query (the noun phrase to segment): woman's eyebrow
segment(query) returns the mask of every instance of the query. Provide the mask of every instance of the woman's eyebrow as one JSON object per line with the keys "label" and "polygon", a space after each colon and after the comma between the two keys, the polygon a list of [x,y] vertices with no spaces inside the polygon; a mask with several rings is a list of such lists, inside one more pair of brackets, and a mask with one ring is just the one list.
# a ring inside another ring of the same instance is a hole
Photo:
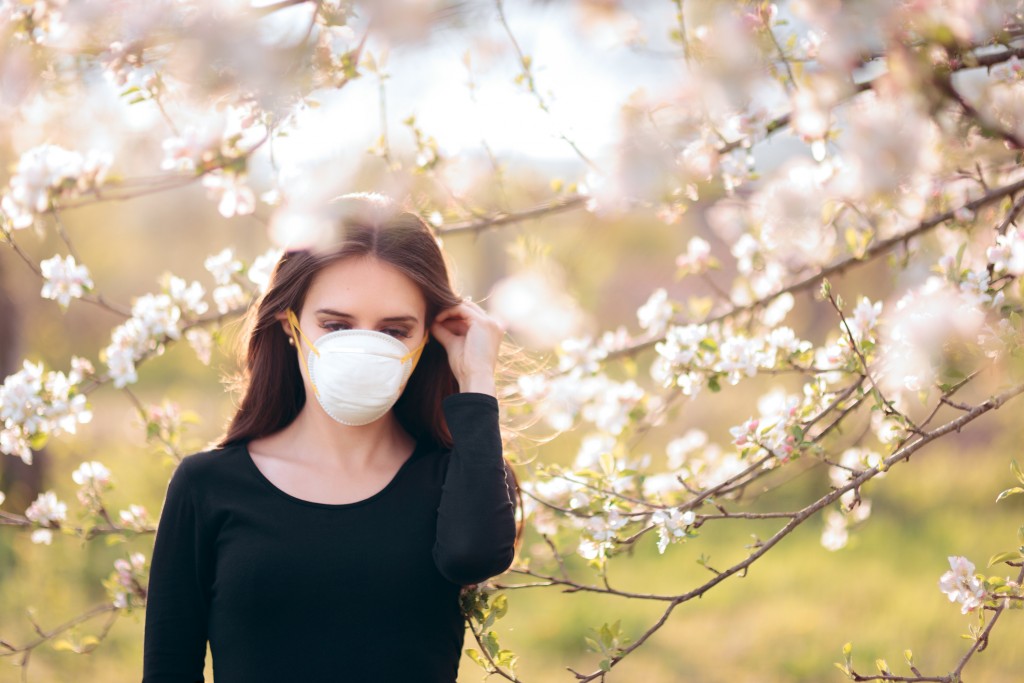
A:
{"label": "woman's eyebrow", "polygon": [[[392,316],[383,318],[378,322],[386,322],[390,323],[403,322],[414,324],[418,323],[418,318],[410,315],[406,315],[404,316]],[[322,314],[345,318],[354,319],[354,317],[350,314],[326,308],[321,308],[316,311],[317,314]]]}

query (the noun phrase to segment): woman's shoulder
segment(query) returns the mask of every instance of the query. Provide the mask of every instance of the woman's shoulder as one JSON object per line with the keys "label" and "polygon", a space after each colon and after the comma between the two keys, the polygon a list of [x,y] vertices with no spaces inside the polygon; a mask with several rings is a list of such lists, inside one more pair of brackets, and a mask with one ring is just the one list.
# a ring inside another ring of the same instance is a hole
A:
{"label": "woman's shoulder", "polygon": [[214,447],[206,450],[190,453],[182,458],[179,467],[184,467],[190,479],[207,476],[234,466],[245,453],[244,443],[236,443],[221,447]]}

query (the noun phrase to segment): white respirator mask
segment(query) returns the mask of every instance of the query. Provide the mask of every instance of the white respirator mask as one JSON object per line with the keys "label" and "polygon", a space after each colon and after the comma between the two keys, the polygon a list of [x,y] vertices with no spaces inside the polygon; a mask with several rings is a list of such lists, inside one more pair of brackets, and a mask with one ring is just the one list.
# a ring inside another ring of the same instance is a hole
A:
{"label": "white respirator mask", "polygon": [[422,343],[411,351],[401,341],[390,335],[372,330],[338,330],[322,335],[314,345],[300,330],[296,314],[290,308],[287,313],[296,341],[300,336],[310,348],[308,356],[302,357],[319,403],[327,414],[340,423],[351,426],[361,426],[379,419],[396,403],[414,369],[430,335],[425,333]]}

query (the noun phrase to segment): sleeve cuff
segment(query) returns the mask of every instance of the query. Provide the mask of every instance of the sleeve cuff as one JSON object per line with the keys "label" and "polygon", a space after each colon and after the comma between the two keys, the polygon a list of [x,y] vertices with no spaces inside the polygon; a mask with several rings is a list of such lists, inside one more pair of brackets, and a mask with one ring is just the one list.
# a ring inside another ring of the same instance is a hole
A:
{"label": "sleeve cuff", "polygon": [[449,395],[442,400],[442,406],[447,410],[448,406],[459,406],[463,404],[471,404],[475,403],[488,404],[497,409],[498,405],[497,398],[491,395],[477,392],[460,392]]}

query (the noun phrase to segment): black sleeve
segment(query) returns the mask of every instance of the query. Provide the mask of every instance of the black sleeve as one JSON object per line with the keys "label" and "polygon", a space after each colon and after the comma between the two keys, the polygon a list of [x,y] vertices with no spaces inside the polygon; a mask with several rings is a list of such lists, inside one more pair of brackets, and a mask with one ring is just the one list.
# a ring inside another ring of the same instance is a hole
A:
{"label": "black sleeve", "polygon": [[516,525],[511,493],[513,485],[507,480],[498,420],[498,405],[496,397],[480,393],[458,393],[445,398],[442,405],[453,442],[438,512],[436,542],[433,551],[434,560],[441,574],[454,583],[464,585],[479,583],[508,569],[513,562]]}
{"label": "black sleeve", "polygon": [[171,476],[156,533],[151,560],[147,596],[144,641],[143,683],[203,683],[205,659],[207,648],[207,625],[208,603],[201,582],[199,543],[202,538],[201,525],[189,484],[186,456]]}

